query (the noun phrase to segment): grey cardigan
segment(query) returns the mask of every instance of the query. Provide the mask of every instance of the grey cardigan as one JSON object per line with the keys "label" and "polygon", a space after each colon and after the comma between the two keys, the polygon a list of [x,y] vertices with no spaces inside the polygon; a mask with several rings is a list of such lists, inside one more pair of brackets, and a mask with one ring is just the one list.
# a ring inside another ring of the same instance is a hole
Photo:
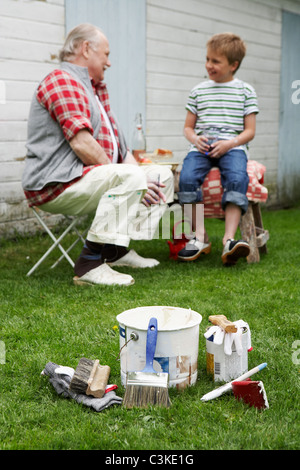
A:
{"label": "grey cardigan", "polygon": [[[73,151],[69,143],[65,138],[59,123],[53,120],[49,113],[38,101],[35,93],[32,100],[28,122],[27,152],[22,180],[22,185],[24,190],[40,190],[47,185],[58,183],[66,183],[82,175],[83,168],[83,164]],[[66,62],[62,62],[61,69],[67,72],[80,83],[85,89],[89,102],[91,114],[91,122],[94,132],[94,138],[98,135],[101,125],[101,119],[98,105],[95,98],[87,68],[82,67]],[[122,158],[126,158],[127,148],[124,137],[118,124],[117,124],[120,142]]]}

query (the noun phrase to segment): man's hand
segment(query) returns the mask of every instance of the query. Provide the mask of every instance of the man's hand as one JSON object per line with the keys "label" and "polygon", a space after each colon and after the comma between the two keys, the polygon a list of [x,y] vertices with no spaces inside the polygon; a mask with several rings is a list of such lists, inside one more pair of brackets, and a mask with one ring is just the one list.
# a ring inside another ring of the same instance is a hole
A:
{"label": "man's hand", "polygon": [[159,188],[165,187],[165,185],[161,183],[149,182],[148,185],[148,189],[144,196],[144,197],[141,202],[147,207],[149,207],[154,204],[159,204],[161,200],[165,203],[166,199],[165,195],[161,192]]}

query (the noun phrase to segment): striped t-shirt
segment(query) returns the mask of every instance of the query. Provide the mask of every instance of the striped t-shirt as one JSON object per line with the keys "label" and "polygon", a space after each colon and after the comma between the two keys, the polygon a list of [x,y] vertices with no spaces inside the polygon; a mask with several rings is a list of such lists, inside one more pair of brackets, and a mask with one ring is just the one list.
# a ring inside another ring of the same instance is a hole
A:
{"label": "striped t-shirt", "polygon": [[[256,93],[253,87],[240,79],[234,78],[231,82],[219,83],[209,80],[199,84],[193,88],[187,102],[186,109],[192,113],[197,115],[197,119],[195,127],[196,134],[199,135],[209,128],[217,128],[220,133],[219,140],[231,139],[235,136],[239,135],[244,129],[244,116],[253,113],[259,113]],[[234,147],[246,150],[247,146]],[[197,150],[193,144],[190,150]]]}

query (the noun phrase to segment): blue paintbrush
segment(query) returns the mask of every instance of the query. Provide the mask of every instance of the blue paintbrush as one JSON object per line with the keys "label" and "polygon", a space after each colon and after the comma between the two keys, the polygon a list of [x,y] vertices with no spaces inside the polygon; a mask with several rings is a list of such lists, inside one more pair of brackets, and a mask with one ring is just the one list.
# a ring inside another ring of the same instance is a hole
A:
{"label": "blue paintbrush", "polygon": [[127,378],[126,389],[123,401],[123,405],[127,408],[138,407],[146,407],[149,405],[153,405],[170,406],[170,401],[168,391],[168,373],[160,372],[156,372],[153,367],[153,363],[157,339],[157,318],[151,318],[149,322],[147,332],[146,355],[146,363],[145,367],[142,371],[130,372],[127,373]]}

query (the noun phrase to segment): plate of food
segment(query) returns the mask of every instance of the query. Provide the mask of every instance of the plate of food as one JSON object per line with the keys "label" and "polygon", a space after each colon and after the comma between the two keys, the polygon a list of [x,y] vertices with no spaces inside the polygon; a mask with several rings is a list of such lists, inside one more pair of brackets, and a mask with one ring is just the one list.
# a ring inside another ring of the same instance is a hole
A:
{"label": "plate of food", "polygon": [[142,153],[140,155],[141,159],[146,159],[151,160],[151,161],[156,163],[159,160],[169,158],[169,159],[172,158],[173,154],[174,153],[170,150],[161,148],[159,148],[152,152],[148,152]]}
{"label": "plate of food", "polygon": [[175,162],[171,160],[173,156],[173,152],[167,149],[159,148],[153,152],[149,152],[140,154],[140,158],[139,163],[142,165],[152,165],[150,164],[168,165],[172,166],[172,172],[176,169],[179,164],[179,162]]}

